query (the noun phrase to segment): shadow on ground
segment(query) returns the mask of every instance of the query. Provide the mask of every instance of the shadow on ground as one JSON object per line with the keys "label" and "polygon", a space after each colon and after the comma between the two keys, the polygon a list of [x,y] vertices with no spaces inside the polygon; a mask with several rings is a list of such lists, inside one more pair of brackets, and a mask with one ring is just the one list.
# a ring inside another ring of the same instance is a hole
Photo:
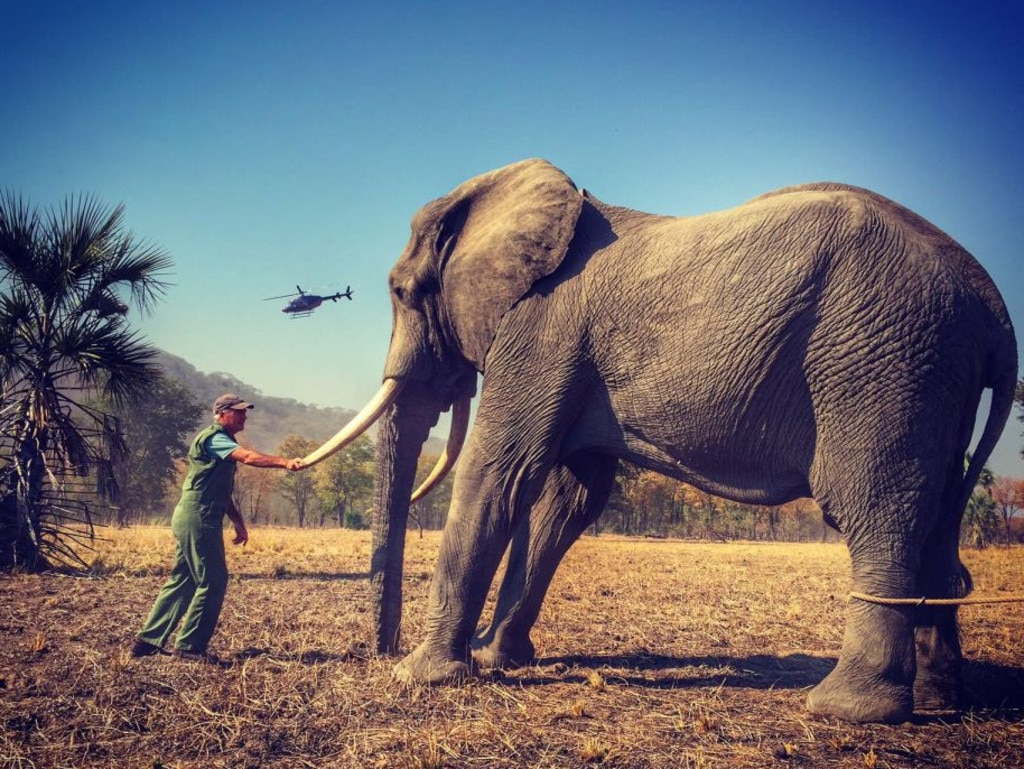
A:
{"label": "shadow on ground", "polygon": [[299,581],[324,582],[351,581],[367,581],[370,576],[368,572],[341,572],[337,573],[323,572],[284,571],[273,574],[246,572],[233,573],[232,578],[242,581]]}
{"label": "shadow on ground", "polygon": [[[758,655],[743,657],[721,655],[682,657],[654,654],[641,651],[634,654],[622,655],[574,655],[540,659],[535,669],[542,675],[526,679],[516,678],[523,683],[548,683],[554,681],[546,676],[547,670],[558,675],[556,680],[571,680],[573,672],[581,669],[598,670],[606,680],[639,687],[668,689],[710,686],[720,686],[759,689],[797,689],[815,685],[835,667],[836,659],[797,654],[784,656]],[[586,680],[586,673],[578,673],[580,680]]]}
{"label": "shadow on ground", "polygon": [[[588,680],[588,674],[580,671],[598,671],[607,682],[644,688],[667,689],[718,686],[754,689],[800,689],[813,687],[833,670],[837,662],[836,658],[796,654],[784,656],[758,655],[739,657],[721,655],[684,657],[660,655],[640,651],[629,655],[574,655],[539,659],[535,666],[516,676],[516,683],[523,685],[540,685]],[[979,661],[966,661],[964,665],[965,711],[994,711],[991,716],[1020,718],[1024,709],[1024,667],[1002,665]],[[957,714],[943,714],[935,717],[958,718]]]}
{"label": "shadow on ground", "polygon": [[342,652],[330,652],[314,649],[288,653],[261,647],[249,647],[236,652],[232,656],[233,661],[238,662],[264,657],[270,660],[282,662],[298,663],[304,665],[317,665],[332,662],[345,662],[355,660],[367,660],[372,656],[365,643],[357,642]]}

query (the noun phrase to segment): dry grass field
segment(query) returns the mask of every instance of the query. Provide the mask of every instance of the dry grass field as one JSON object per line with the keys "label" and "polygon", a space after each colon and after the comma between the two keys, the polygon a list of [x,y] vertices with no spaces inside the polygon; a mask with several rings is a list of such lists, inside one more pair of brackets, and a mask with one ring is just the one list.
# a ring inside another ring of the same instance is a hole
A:
{"label": "dry grass field", "polygon": [[[165,527],[106,532],[90,578],[15,575],[0,578],[0,767],[245,767],[412,767],[416,769],[546,767],[1017,767],[1024,757],[1024,603],[966,607],[961,611],[970,708],[962,712],[920,714],[907,724],[855,726],[810,716],[804,708],[805,693],[833,667],[840,646],[848,581],[848,559],[841,545],[711,544],[586,537],[572,550],[557,577],[533,636],[540,658],[536,666],[485,676],[461,687],[405,687],[390,678],[394,660],[361,653],[358,644],[370,637],[367,580],[369,536],[363,532],[255,529],[246,549],[228,547],[233,577],[214,650],[232,663],[224,668],[163,658],[130,659],[127,644],[146,614],[169,562],[173,538]],[[438,536],[411,533],[408,546],[404,642],[408,648],[422,638],[422,615]],[[1024,550],[966,551],[978,593],[1024,593]]]}

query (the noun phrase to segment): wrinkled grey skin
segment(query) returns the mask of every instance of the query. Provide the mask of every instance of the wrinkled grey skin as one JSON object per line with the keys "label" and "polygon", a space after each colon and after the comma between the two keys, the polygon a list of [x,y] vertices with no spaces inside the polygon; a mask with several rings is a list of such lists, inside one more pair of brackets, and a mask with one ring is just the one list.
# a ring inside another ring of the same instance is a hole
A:
{"label": "wrinkled grey skin", "polygon": [[[382,422],[374,574],[381,604],[379,646],[392,651],[398,646],[402,540],[417,453],[432,423],[459,395],[474,392],[477,371],[484,375],[476,420],[461,457],[427,609],[427,637],[395,670],[400,679],[439,683],[471,675],[475,665],[516,665],[534,657],[529,633],[561,557],[606,503],[620,457],[732,500],[765,505],[812,496],[850,547],[855,591],[886,597],[962,597],[971,587],[957,550],[959,521],[968,495],[1010,412],[1017,371],[1015,335],[999,293],[978,263],[947,236],[911,212],[871,192],[835,184],[807,185],[771,193],[728,211],[686,218],[656,216],[601,203],[548,163],[533,159],[474,178],[418,212],[409,244],[391,274],[395,328],[384,374],[409,384]],[[958,696],[960,657],[955,608],[896,607],[851,600],[839,663],[808,697],[811,711],[854,721],[900,722],[917,707],[952,706]],[[477,623],[499,561],[510,544],[510,559],[491,626],[477,636]],[[966,478],[963,464],[982,390],[993,388],[991,413]]]}

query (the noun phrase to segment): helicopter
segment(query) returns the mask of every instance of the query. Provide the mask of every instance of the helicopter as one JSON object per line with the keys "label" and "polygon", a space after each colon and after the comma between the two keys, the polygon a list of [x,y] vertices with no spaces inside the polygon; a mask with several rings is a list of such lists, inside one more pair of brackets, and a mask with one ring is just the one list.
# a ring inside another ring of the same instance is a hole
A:
{"label": "helicopter", "polygon": [[294,318],[301,317],[307,317],[325,301],[336,301],[342,298],[353,299],[351,287],[347,286],[346,291],[324,296],[308,293],[296,285],[297,293],[266,298],[270,300],[293,297],[281,311]]}

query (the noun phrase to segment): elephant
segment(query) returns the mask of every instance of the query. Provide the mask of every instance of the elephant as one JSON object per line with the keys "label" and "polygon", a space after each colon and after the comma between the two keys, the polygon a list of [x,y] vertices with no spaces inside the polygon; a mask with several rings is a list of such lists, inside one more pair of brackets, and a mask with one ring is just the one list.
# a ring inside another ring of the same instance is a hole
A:
{"label": "elephant", "polygon": [[[532,158],[477,176],[422,208],[413,218],[409,243],[389,274],[394,324],[380,392],[357,417],[305,461],[316,463],[379,421],[372,570],[379,650],[398,651],[404,535],[419,452],[440,414],[452,408],[452,439],[435,477],[443,476],[458,457],[451,504],[429,593],[425,639],[395,667],[396,677],[410,682],[453,683],[475,674],[479,667],[522,665],[535,657],[530,633],[561,558],[600,513],[612,492],[616,467],[623,459],[730,500],[774,506],[801,497],[815,498],[827,523],[840,532],[851,556],[853,589],[838,663],[807,697],[809,711],[854,722],[901,722],[918,709],[955,706],[961,693],[961,654],[955,605],[889,605],[877,599],[963,598],[972,588],[958,554],[959,525],[965,505],[1012,409],[1018,354],[1012,323],[997,288],[979,263],[954,240],[918,215],[872,191],[837,183],[803,184],[767,193],[726,211],[684,217],[656,215],[604,203],[547,161]],[[477,632],[487,593],[506,550],[509,556],[490,626]],[[992,390],[989,412],[969,463],[964,463],[985,389]],[[468,438],[469,404],[480,382],[480,398]]]}

